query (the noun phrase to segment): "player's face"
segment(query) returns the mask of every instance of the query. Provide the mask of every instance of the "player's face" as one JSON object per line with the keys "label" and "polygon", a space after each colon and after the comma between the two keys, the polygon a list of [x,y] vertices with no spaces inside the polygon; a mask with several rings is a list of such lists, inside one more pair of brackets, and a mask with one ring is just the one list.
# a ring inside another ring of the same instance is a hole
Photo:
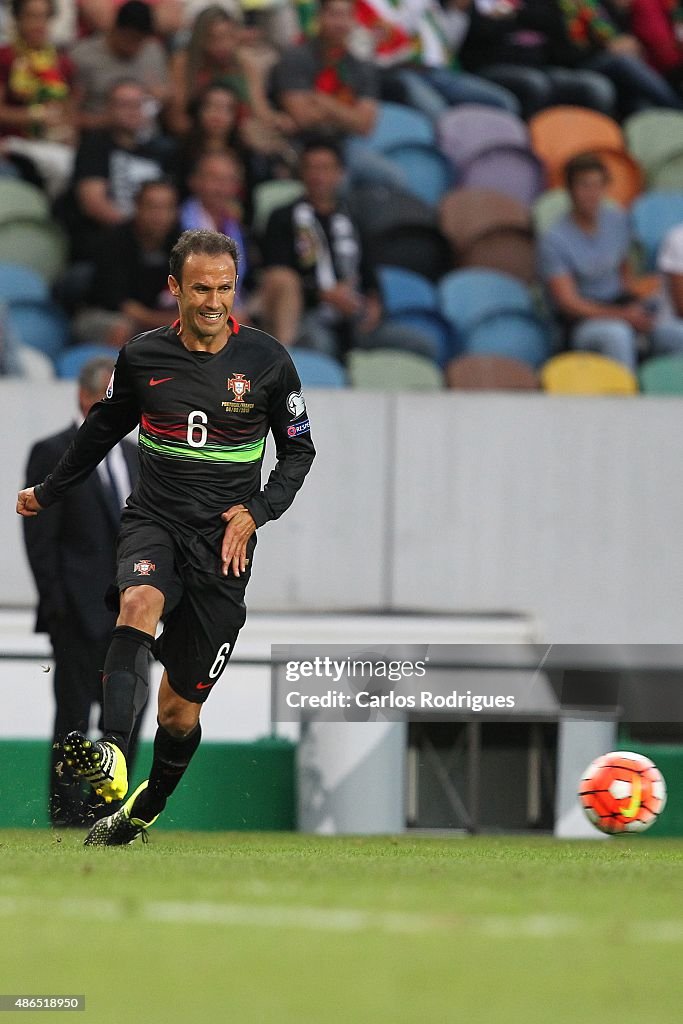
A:
{"label": "player's face", "polygon": [[173,276],[169,277],[169,288],[178,301],[181,328],[185,341],[189,337],[206,343],[219,342],[227,339],[228,319],[233,307],[237,277],[234,261],[229,255],[211,256],[196,253],[188,256],[183,266],[181,282],[177,282]]}

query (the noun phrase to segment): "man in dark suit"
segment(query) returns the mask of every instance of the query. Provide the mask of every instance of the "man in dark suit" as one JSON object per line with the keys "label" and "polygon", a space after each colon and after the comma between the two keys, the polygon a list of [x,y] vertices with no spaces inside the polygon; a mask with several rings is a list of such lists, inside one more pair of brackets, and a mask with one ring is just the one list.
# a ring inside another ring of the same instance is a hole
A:
{"label": "man in dark suit", "polygon": [[[102,701],[101,672],[116,616],[105,604],[104,596],[116,573],[115,552],[121,509],[137,477],[137,452],[135,446],[125,439],[82,484],[71,490],[65,500],[46,510],[43,516],[23,520],[26,550],[39,595],[36,631],[49,633],[55,658],[54,689],[56,707],[50,777],[50,817],[55,827],[91,825],[97,804],[90,787],[83,789],[62,762],[59,746],[63,738],[72,729],[87,731],[92,707]],[[31,450],[25,475],[28,486],[41,481],[61,457],[79,430],[76,421],[61,432],[37,442]],[[93,404],[103,396],[115,364],[106,357],[98,357],[85,364],[79,377],[78,402],[83,419]]]}

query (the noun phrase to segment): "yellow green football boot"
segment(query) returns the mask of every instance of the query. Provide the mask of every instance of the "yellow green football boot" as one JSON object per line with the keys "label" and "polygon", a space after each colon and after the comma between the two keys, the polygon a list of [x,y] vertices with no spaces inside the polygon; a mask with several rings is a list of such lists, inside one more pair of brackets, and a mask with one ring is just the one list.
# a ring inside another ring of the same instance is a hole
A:
{"label": "yellow green football boot", "polygon": [[101,819],[94,824],[84,841],[84,845],[93,846],[109,846],[128,845],[132,843],[141,835],[143,842],[147,842],[147,830],[152,826],[159,816],[154,816],[149,822],[135,817],[132,813],[133,806],[138,795],[147,788],[149,780],[145,780],[128,799],[119,810],[107,817]]}
{"label": "yellow green football boot", "polygon": [[126,795],[128,788],[127,768],[125,758],[121,750],[114,744],[108,741],[91,741],[78,731],[72,731],[66,737],[62,745],[66,763],[77,777],[85,779],[91,786],[97,795],[102,797],[105,803],[123,799]]}

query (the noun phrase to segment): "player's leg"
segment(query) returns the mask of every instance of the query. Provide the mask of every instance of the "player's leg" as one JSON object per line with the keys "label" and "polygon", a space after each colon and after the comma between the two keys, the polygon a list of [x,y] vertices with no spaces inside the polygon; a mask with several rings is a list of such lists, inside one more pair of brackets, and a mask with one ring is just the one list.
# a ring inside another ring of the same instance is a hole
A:
{"label": "player's leg", "polygon": [[175,552],[172,540],[158,524],[141,524],[134,522],[131,528],[122,527],[119,543],[117,585],[119,592],[119,614],[105,662],[103,677],[103,739],[94,743],[78,732],[69,735],[65,744],[67,762],[107,802],[125,797],[128,788],[126,758],[130,736],[136,721],[147,701],[150,654],[155,641],[155,632],[162,613],[178,601],[183,588],[175,567]]}
{"label": "player's leg", "polygon": [[154,742],[154,754],[152,767],[146,788],[140,791],[130,810],[131,816],[148,825],[153,822],[164,809],[168,799],[175,790],[199,745],[201,738],[200,712],[201,704],[185,699],[170,686],[167,672],[163,673],[158,697],[158,726]]}
{"label": "player's leg", "polygon": [[147,830],[156,820],[180,781],[200,743],[201,737],[200,708],[225,669],[246,616],[244,593],[249,578],[256,541],[255,536],[248,546],[249,564],[247,572],[238,578],[196,572],[189,566],[184,571],[184,595],[174,611],[166,618],[164,631],[157,644],[158,657],[166,667],[159,692],[158,726],[154,746],[154,757],[149,779],[140,786],[117,813],[98,822],[85,840],[85,845],[121,845],[131,843],[141,834],[145,839]]}

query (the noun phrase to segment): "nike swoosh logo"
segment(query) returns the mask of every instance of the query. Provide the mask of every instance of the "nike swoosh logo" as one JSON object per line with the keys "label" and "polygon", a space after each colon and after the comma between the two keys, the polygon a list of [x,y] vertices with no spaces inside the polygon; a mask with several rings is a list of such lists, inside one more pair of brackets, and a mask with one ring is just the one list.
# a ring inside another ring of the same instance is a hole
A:
{"label": "nike swoosh logo", "polygon": [[167,382],[173,379],[172,377],[164,378],[160,379],[156,379],[152,377],[149,381],[149,386],[153,387],[162,383]]}
{"label": "nike swoosh logo", "polygon": [[213,683],[208,683],[208,684],[200,682],[200,683],[196,684],[196,689],[200,690],[207,689],[214,685]]}

